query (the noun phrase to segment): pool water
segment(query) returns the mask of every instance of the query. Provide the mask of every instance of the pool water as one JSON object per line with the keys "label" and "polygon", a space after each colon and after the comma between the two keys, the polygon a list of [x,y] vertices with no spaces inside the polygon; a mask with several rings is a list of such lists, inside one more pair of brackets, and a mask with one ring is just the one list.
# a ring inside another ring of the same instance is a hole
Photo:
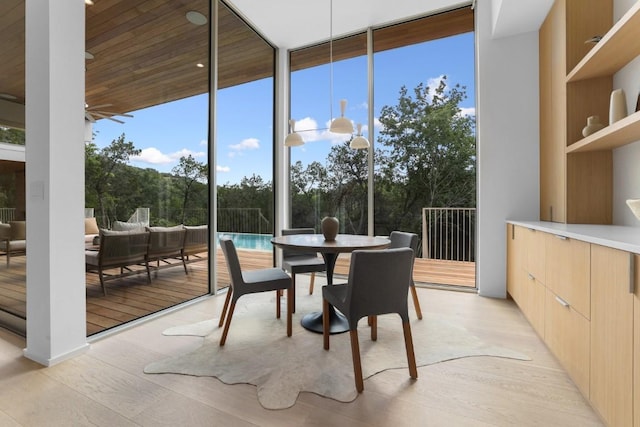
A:
{"label": "pool water", "polygon": [[272,235],[268,234],[235,233],[229,232],[224,232],[222,233],[218,233],[218,238],[223,237],[230,237],[233,241],[237,249],[249,249],[267,251],[271,251],[273,248],[271,242]]}

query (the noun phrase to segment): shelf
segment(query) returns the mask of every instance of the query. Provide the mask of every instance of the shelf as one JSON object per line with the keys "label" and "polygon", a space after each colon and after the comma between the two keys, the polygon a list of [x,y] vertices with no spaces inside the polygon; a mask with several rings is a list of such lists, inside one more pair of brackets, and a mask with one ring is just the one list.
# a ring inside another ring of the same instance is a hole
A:
{"label": "shelf", "polygon": [[636,112],[624,118],[567,147],[566,154],[580,152],[610,150],[640,140],[640,112]]}
{"label": "shelf", "polygon": [[640,1],[634,4],[625,14],[582,59],[567,76],[567,82],[574,82],[591,78],[612,75],[631,61],[640,55],[640,39],[637,34],[640,26]]}

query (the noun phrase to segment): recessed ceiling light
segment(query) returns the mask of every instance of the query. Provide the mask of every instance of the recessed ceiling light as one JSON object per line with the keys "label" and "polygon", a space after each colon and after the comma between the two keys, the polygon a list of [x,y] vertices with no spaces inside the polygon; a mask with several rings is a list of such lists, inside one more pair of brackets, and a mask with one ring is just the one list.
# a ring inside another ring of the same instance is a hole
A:
{"label": "recessed ceiling light", "polygon": [[1,99],[12,100],[16,100],[17,98],[17,97],[10,94],[4,93],[0,93],[0,97]]}
{"label": "recessed ceiling light", "polygon": [[195,25],[203,25],[207,23],[207,19],[206,16],[199,12],[195,11],[190,11],[186,13],[186,19],[190,22]]}
{"label": "recessed ceiling light", "polygon": [[88,51],[85,51],[85,59],[94,59],[94,55]]}
{"label": "recessed ceiling light", "polygon": [[94,5],[94,2],[91,0],[85,0],[85,4],[88,5]]}
{"label": "recessed ceiling light", "polygon": [[197,63],[196,66],[200,68],[203,68],[204,66],[205,65],[201,63]]}

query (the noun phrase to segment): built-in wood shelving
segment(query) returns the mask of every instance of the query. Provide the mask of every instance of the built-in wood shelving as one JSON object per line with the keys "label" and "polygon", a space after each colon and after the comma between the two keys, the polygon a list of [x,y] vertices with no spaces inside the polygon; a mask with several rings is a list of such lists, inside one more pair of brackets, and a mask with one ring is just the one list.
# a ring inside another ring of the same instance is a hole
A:
{"label": "built-in wood shelving", "polygon": [[566,153],[609,150],[640,140],[640,112],[636,112],[574,143],[567,147]]}
{"label": "built-in wood shelving", "polygon": [[625,14],[582,59],[567,76],[567,82],[574,82],[591,78],[612,75],[640,54],[640,39],[637,34],[640,27],[640,2],[636,2]]}

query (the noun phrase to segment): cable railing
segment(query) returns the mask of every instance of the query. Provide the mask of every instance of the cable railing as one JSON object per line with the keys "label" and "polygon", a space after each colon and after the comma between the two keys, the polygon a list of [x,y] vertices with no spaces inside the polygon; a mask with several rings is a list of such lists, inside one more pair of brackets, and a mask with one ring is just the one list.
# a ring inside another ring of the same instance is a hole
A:
{"label": "cable railing", "polygon": [[475,262],[475,242],[476,208],[422,208],[422,254],[423,258],[443,260]]}

